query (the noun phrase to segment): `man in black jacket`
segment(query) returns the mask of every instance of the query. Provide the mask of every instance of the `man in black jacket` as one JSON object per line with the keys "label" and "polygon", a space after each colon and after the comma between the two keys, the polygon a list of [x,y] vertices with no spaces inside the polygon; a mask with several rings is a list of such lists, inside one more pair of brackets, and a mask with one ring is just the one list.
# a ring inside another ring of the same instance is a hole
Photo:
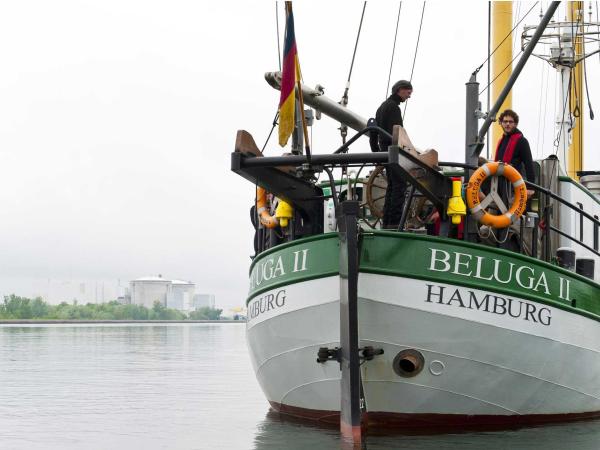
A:
{"label": "man in black jacket", "polygon": [[[503,129],[504,133],[497,145],[495,157],[495,161],[502,161],[515,167],[527,181],[535,183],[535,174],[531,151],[528,141],[517,127],[519,122],[519,116],[513,110],[507,109],[500,114],[499,121]],[[534,194],[534,190],[528,189],[527,194],[529,199]]]}
{"label": "man in black jacket", "polygon": [[[377,110],[375,118],[377,125],[392,135],[394,125],[398,125],[403,126],[403,121],[400,109],[400,104],[410,98],[413,90],[412,84],[408,81],[404,80],[400,80],[393,85],[390,96],[383,102]],[[384,207],[384,214],[382,228],[397,229],[401,218],[406,187],[406,183],[402,180],[393,179],[392,174],[388,171],[387,175],[388,185],[386,192]],[[386,136],[379,135],[378,140],[379,151],[383,151],[387,152],[389,144],[391,146],[391,139]]]}

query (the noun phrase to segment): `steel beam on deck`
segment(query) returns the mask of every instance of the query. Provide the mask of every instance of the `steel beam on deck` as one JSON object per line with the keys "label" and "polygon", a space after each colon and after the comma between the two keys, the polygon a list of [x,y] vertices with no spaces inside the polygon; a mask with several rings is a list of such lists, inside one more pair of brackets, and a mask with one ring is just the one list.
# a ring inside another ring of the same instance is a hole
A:
{"label": "steel beam on deck", "polygon": [[340,241],[339,260],[340,295],[340,337],[342,377],[341,382],[340,428],[342,439],[353,444],[359,444],[362,440],[362,430],[363,404],[360,373],[358,324],[358,302],[357,295],[359,262],[357,221],[359,212],[359,203],[355,201],[343,201],[338,213],[339,237]]}

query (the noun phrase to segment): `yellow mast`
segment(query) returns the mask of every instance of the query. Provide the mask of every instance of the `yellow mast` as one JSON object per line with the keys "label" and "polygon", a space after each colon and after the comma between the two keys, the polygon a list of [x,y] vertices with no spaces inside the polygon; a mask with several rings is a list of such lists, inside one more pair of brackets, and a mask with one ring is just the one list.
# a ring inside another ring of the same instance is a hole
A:
{"label": "yellow mast", "polygon": [[[512,73],[512,54],[513,42],[511,30],[512,30],[512,1],[492,1],[492,38],[491,47],[492,51],[500,45],[492,57],[491,80],[498,76],[492,85],[492,104],[495,102]],[[492,140],[490,144],[492,151],[491,157],[495,156],[495,151],[496,145],[503,133],[501,126],[497,123],[492,126]],[[500,112],[512,106],[512,91],[507,97],[500,109]],[[504,43],[500,44],[504,39]]]}
{"label": "yellow mast", "polygon": [[[571,178],[578,180],[576,172],[582,170],[583,166],[583,119],[584,115],[583,106],[584,87],[583,80],[583,63],[578,63],[572,71],[572,78],[570,92],[570,111],[573,113],[578,111],[579,115],[575,119],[572,131],[572,140],[568,148],[567,157],[568,164],[567,168],[568,174]],[[572,28],[576,34],[577,38],[574,37],[574,59],[577,60],[583,56],[583,36],[580,34],[582,30],[579,24],[583,23],[583,1],[567,2],[568,21],[576,23]]]}

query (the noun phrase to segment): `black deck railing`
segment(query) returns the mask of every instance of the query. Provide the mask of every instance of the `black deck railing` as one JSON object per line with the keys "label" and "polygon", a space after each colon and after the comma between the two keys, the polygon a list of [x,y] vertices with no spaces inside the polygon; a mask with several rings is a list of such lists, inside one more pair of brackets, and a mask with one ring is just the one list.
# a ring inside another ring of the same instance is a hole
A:
{"label": "black deck railing", "polygon": [[[535,219],[530,247],[531,255],[537,255],[538,230],[542,231],[543,259],[549,262],[553,258],[551,244],[550,231],[564,237],[600,257],[599,247],[600,243],[600,221],[598,217],[594,216],[583,210],[583,204],[574,205],[550,190],[526,180],[526,186],[536,191],[538,198],[538,215]],[[361,136],[373,134],[382,135],[390,139],[391,135],[380,127],[370,125],[357,133],[332,154],[322,155],[312,155],[310,164],[320,166],[325,169],[329,166],[383,165],[389,162],[388,155],[384,152],[363,153],[354,155],[348,153],[350,146],[356,142]],[[565,206],[575,214],[579,215],[579,229],[578,237],[571,236],[551,224],[552,208],[552,200]],[[249,168],[256,167],[300,166],[307,163],[306,157],[302,155],[263,158],[252,158],[245,161],[244,166]],[[277,240],[275,231],[270,230],[259,237],[259,252],[268,248]],[[466,169],[476,170],[478,167],[460,162],[452,162],[440,161],[437,165],[441,167],[455,167]],[[593,243],[589,244],[584,241],[584,226],[587,220],[593,227]],[[331,185],[332,197],[336,196],[337,192],[331,171],[326,170]],[[525,253],[522,237],[524,228],[522,224],[519,242],[521,252]],[[339,199],[333,198],[337,209]]]}

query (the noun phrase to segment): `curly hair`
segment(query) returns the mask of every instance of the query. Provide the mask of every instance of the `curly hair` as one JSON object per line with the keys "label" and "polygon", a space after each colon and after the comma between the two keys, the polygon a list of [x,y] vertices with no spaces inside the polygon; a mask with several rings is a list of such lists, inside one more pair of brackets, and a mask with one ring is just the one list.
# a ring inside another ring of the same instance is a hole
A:
{"label": "curly hair", "polygon": [[502,122],[505,116],[508,116],[514,119],[515,125],[518,125],[519,121],[519,117],[517,113],[510,109],[506,109],[500,114],[499,118],[499,122]]}

